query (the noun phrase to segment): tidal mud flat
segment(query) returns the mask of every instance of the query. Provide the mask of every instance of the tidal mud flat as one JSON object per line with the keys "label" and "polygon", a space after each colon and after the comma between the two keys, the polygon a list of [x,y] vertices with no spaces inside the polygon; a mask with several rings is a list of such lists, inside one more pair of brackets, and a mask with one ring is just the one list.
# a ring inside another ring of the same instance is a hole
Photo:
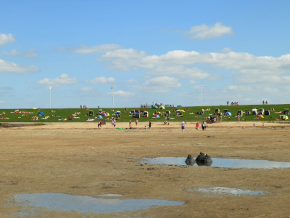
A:
{"label": "tidal mud flat", "polygon": [[[167,125],[152,123],[152,129],[143,129],[147,123],[139,123],[136,129],[127,129],[127,124],[116,123],[118,127],[123,129],[116,129],[108,124],[99,129],[96,123],[58,123],[52,124],[29,126],[17,126],[9,128],[0,128],[1,175],[0,182],[0,217],[183,217],[290,217],[290,168],[258,169],[211,167],[196,167],[174,164],[145,164],[139,162],[145,158],[172,157],[186,157],[190,153],[195,159],[200,152],[205,152],[213,158],[264,160],[283,162],[290,162],[290,139],[289,132],[290,128],[288,124],[274,124],[266,123],[263,128],[261,123],[256,123],[254,128],[253,123],[226,123],[209,125],[205,131],[195,129],[195,123],[187,123],[183,133],[178,122]],[[65,205],[55,210],[30,204],[31,199],[24,201],[19,201],[19,196],[34,195],[76,196],[90,199],[77,204],[88,205],[92,199],[109,198],[113,201],[102,200],[108,204],[134,200],[149,201],[149,208],[137,208],[133,210],[117,211],[108,207],[107,211],[97,212],[87,210],[81,212],[76,209],[82,205],[74,205],[75,211]],[[252,191],[259,194],[224,194],[227,190]],[[199,191],[215,189],[224,190],[219,194]],[[162,203],[158,205],[154,201],[178,202],[174,204]]]}

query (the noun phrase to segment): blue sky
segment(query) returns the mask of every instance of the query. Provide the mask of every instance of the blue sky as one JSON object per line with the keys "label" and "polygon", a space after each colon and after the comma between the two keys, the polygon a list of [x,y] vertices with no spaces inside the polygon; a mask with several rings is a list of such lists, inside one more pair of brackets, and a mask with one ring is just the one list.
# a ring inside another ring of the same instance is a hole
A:
{"label": "blue sky", "polygon": [[18,1],[7,1],[1,4],[0,23],[0,108],[69,108],[85,105],[89,107],[138,107],[142,104],[155,102],[169,104],[190,106],[226,104],[227,100],[241,104],[260,104],[264,99],[273,104],[282,104],[289,103],[290,81],[290,0],[271,1],[257,0],[233,1],[217,0],[205,1],[160,1],[156,0],[136,1],[94,1],[90,0],[76,1],[67,0],[39,1]]}

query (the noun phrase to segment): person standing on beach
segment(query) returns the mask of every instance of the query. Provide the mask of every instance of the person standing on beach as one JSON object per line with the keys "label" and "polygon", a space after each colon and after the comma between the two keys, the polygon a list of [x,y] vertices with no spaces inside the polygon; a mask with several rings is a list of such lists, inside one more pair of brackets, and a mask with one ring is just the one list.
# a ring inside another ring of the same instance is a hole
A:
{"label": "person standing on beach", "polygon": [[129,122],[129,128],[131,128],[131,119]]}
{"label": "person standing on beach", "polygon": [[181,128],[183,133],[185,129],[185,124],[184,126],[185,122],[183,120],[181,123]]}
{"label": "person standing on beach", "polygon": [[149,121],[149,129],[151,129],[151,121]]}
{"label": "person standing on beach", "polygon": [[205,130],[206,128],[205,122],[203,120],[202,126],[202,130]]}
{"label": "person standing on beach", "polygon": [[116,121],[113,117],[112,122],[113,127],[116,127]]}
{"label": "person standing on beach", "polygon": [[138,124],[138,119],[135,120],[136,128]]}
{"label": "person standing on beach", "polygon": [[199,122],[197,122],[196,125],[196,130],[199,130]]}

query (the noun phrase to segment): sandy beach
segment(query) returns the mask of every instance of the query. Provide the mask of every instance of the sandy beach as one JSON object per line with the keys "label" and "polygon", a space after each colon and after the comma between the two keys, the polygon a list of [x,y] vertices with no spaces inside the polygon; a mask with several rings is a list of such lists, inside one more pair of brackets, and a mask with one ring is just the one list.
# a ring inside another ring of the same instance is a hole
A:
{"label": "sandy beach", "polygon": [[[195,123],[185,123],[185,132],[181,131],[180,123],[170,123],[170,125],[154,122],[151,129],[145,129],[148,123],[132,124],[133,129],[128,129],[130,124],[117,122],[117,129],[109,123],[99,128],[96,122],[78,123],[69,123],[61,122],[42,125],[5,128],[0,128],[1,175],[0,184],[0,217],[98,217],[202,217],[289,217],[290,213],[290,168],[263,169],[208,167],[189,166],[176,164],[146,164],[139,162],[145,158],[168,157],[186,157],[189,153],[195,158],[200,152],[204,152],[215,158],[266,160],[281,162],[290,162],[290,138],[289,134],[290,124],[286,123],[271,123],[253,122],[224,122],[209,124],[205,131],[195,129]],[[109,210],[105,212],[89,212],[71,211],[64,208],[59,210],[43,207],[34,207],[25,202],[18,202],[16,194],[58,193],[74,196],[87,196],[95,198],[100,195],[116,196],[120,200],[134,200],[154,199],[181,202],[179,206],[153,206],[147,209],[138,209],[130,211],[113,212]],[[218,187],[257,191],[262,191],[264,194],[250,195],[216,194],[195,191],[200,188],[216,188]]]}

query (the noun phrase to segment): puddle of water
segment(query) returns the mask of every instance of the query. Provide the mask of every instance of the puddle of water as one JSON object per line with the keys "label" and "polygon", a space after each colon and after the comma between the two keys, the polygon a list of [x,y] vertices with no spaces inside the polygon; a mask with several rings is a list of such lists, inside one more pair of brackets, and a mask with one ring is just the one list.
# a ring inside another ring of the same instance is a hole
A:
{"label": "puddle of water", "polygon": [[200,192],[209,193],[217,194],[228,195],[257,195],[261,194],[263,195],[266,193],[262,191],[245,190],[233,188],[221,187],[211,187],[209,188],[196,188],[191,190]]}
{"label": "puddle of water", "polygon": [[[179,206],[184,204],[182,202],[172,201],[153,199],[132,199],[126,200],[115,198],[108,198],[113,196],[109,194],[104,196],[107,198],[102,198],[89,196],[71,195],[59,193],[33,193],[29,194],[18,194],[14,196],[16,202],[27,204],[29,206],[42,207],[51,210],[74,211],[86,213],[88,212],[103,213],[114,213],[118,212],[131,211],[143,209],[147,209],[153,206]],[[120,195],[113,194],[116,197]]]}
{"label": "puddle of water", "polygon": [[[240,159],[235,159],[215,158],[211,158],[213,162],[212,162],[211,166],[213,167],[232,168],[244,168],[261,169],[265,169],[284,168],[290,168],[290,162],[282,162],[263,160]],[[157,158],[147,158],[139,162],[145,164],[145,163],[156,164],[177,165],[186,165],[185,160],[187,159],[183,157],[159,157]],[[196,163],[192,166],[198,166]]]}
{"label": "puddle of water", "polygon": [[119,197],[123,195],[117,194],[101,194],[103,195],[98,195],[96,196],[103,197]]}

